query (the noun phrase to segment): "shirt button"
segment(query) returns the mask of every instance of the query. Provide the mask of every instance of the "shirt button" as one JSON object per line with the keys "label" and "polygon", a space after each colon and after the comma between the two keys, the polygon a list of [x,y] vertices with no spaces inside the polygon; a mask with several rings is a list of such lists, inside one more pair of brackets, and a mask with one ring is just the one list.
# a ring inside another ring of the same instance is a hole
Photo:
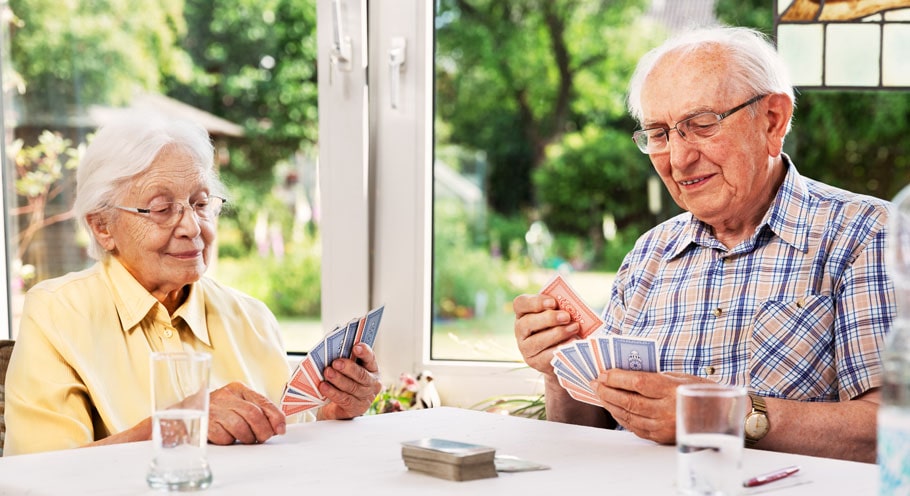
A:
{"label": "shirt button", "polygon": [[715,367],[711,366],[707,366],[703,368],[706,375],[713,375],[715,372]]}
{"label": "shirt button", "polygon": [[713,313],[715,317],[719,317],[723,314],[723,310],[722,309],[718,307],[713,310]]}
{"label": "shirt button", "polygon": [[173,335],[173,331],[170,329],[166,329],[164,332],[164,336],[167,338],[171,338]]}

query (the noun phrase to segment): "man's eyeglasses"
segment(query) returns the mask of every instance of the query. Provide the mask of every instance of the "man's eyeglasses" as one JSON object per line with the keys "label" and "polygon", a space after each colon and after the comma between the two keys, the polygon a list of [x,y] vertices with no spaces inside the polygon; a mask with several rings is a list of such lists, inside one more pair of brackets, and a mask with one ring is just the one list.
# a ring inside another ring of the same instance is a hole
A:
{"label": "man's eyeglasses", "polygon": [[762,99],[768,95],[759,95],[723,113],[706,112],[695,115],[680,121],[672,128],[659,127],[635,131],[631,137],[641,151],[646,154],[657,154],[667,152],[669,144],[669,131],[676,130],[680,137],[690,143],[696,143],[707,139],[717,134],[720,129],[720,124],[722,120],[740,110]]}
{"label": "man's eyeglasses", "polygon": [[118,209],[147,216],[151,221],[164,228],[174,227],[182,218],[188,205],[200,220],[213,220],[219,216],[227,199],[215,196],[210,196],[192,203],[180,202],[163,202],[155,203],[146,208],[142,208],[119,206],[113,206]]}

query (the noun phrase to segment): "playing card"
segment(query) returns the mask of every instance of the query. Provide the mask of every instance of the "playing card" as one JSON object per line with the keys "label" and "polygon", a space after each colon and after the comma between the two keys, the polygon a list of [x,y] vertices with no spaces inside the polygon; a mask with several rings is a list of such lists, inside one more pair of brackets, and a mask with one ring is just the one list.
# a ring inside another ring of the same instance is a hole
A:
{"label": "playing card", "polygon": [[584,362],[578,350],[573,344],[561,347],[558,350],[573,368],[577,371],[579,376],[584,379],[587,384],[592,381],[597,377],[593,375]]}
{"label": "playing card", "polygon": [[325,341],[321,340],[316,346],[311,349],[307,356],[307,359],[311,359],[316,367],[321,377],[324,370],[327,365],[325,359]]}
{"label": "playing card", "polygon": [[384,306],[381,306],[369,312],[366,316],[352,319],[346,325],[337,327],[326,334],[297,366],[284,390],[280,403],[281,408],[285,415],[291,415],[324,405],[329,401],[319,391],[318,386],[324,379],[322,371],[336,359],[341,357],[350,358],[354,344],[362,340],[372,347],[377,334]]}
{"label": "playing card", "polygon": [[596,337],[589,337],[588,340],[592,346],[592,351],[594,355],[594,360],[597,367],[598,375],[613,367],[611,358],[612,352],[612,344],[610,338],[605,336],[598,336]]}
{"label": "playing card", "polygon": [[594,356],[591,344],[588,340],[575,340],[574,345],[584,365],[594,381],[600,373],[595,362]]}
{"label": "playing card", "polygon": [[344,344],[347,326],[340,326],[342,327],[337,327],[324,338],[325,346],[325,362],[326,366],[330,366],[333,361],[341,357]]}
{"label": "playing card", "polygon": [[303,360],[299,366],[303,371],[307,377],[314,387],[317,387],[319,383],[323,380],[322,371],[319,370],[313,361],[308,357],[304,360]]}
{"label": "playing card", "polygon": [[655,341],[650,339],[624,336],[612,336],[614,366],[623,369],[640,371],[655,372],[659,372],[659,363]]}
{"label": "playing card", "polygon": [[580,390],[590,393],[593,393],[588,384],[565,360],[558,352],[551,361],[551,364],[554,368],[554,372],[558,378],[564,379]]}
{"label": "playing card", "polygon": [[359,324],[362,319],[360,318],[355,318],[348,323],[342,348],[341,355],[342,358],[352,358],[352,351],[358,332]]}
{"label": "playing card", "polygon": [[372,348],[376,337],[384,308],[384,305],[370,311],[366,316],[363,332],[361,336],[360,342],[364,342]]}
{"label": "playing card", "polygon": [[541,294],[546,294],[556,299],[558,308],[569,313],[573,321],[578,322],[581,328],[579,333],[582,338],[586,337],[603,325],[603,321],[599,318],[597,314],[588,307],[569,285],[561,275],[557,274],[541,291]]}
{"label": "playing card", "polygon": [[288,385],[289,390],[295,390],[307,395],[317,398],[321,396],[316,387],[316,383],[312,382],[312,379],[310,378],[301,364],[296,369]]}

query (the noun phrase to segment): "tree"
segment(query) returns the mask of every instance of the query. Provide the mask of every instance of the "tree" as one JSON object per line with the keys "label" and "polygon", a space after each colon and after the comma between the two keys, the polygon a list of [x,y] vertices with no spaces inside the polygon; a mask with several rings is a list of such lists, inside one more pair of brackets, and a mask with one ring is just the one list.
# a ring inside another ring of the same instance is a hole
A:
{"label": "tree", "polygon": [[637,56],[647,48],[648,41],[637,31],[635,22],[646,2],[635,0],[612,1],[546,0],[501,1],[493,0],[442,0],[437,17],[437,117],[450,125],[449,141],[468,148],[485,151],[490,163],[489,196],[492,207],[500,213],[512,214],[526,207],[536,207],[538,202],[531,179],[532,173],[545,162],[547,147],[560,141],[566,132],[581,129],[590,123],[600,126],[618,125],[631,130],[631,122],[625,118],[624,100],[625,86]]}
{"label": "tree", "polygon": [[25,92],[21,97],[26,119],[47,114],[58,116],[76,116],[92,104],[121,104],[129,101],[137,89],[153,91],[159,89],[163,73],[175,78],[186,78],[189,74],[189,61],[175,43],[186,30],[182,13],[183,0],[110,0],[102,2],[62,2],[58,0],[9,0],[13,17],[11,55],[13,66],[25,84]]}
{"label": "tree", "polygon": [[181,44],[193,60],[196,69],[190,82],[185,84],[176,78],[167,78],[168,93],[189,104],[243,125],[247,139],[232,143],[230,162],[221,171],[234,185],[244,184],[254,194],[261,194],[271,188],[273,167],[280,161],[287,160],[297,152],[315,146],[318,127],[317,114],[318,104],[317,93],[316,12],[314,0],[186,0],[186,22],[193,27]]}

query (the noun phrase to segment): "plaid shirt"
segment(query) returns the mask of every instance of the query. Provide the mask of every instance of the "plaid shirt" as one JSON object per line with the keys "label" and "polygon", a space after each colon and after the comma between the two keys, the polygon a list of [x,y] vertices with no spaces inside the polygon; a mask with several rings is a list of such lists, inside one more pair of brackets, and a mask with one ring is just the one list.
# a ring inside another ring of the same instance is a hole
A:
{"label": "plaid shirt", "polygon": [[766,216],[751,238],[729,250],[712,235],[712,229],[687,212],[660,224],[640,238],[621,266],[604,314],[605,329],[616,333],[657,339],[661,369],[706,377],[720,383],[742,385],[762,395],[796,400],[833,401],[850,399],[882,384],[880,352],[886,331],[895,315],[894,289],[885,269],[884,244],[889,202],[848,192],[800,176],[788,157],[784,160],[789,172]]}

